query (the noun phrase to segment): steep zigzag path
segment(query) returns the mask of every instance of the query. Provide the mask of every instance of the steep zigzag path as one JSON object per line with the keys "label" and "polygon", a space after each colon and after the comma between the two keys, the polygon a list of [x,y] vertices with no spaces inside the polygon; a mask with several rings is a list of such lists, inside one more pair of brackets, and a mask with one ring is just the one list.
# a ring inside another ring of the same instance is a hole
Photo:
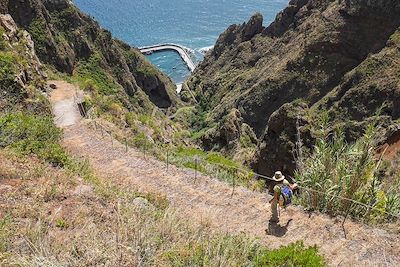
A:
{"label": "steep zigzag path", "polygon": [[340,222],[320,214],[305,214],[300,207],[291,207],[282,212],[281,223],[277,225],[267,225],[270,214],[268,203],[269,197],[264,194],[254,192],[242,187],[237,188],[231,199],[231,186],[210,177],[199,176],[195,184],[193,172],[172,166],[167,174],[164,163],[148,157],[144,159],[140,152],[131,148],[127,154],[123,145],[115,141],[113,146],[108,138],[102,138],[100,134],[90,129],[76,116],[79,112],[73,101],[75,87],[65,82],[53,81],[57,86],[52,95],[52,102],[57,124],[64,129],[64,138],[63,143],[66,149],[73,154],[88,158],[97,174],[110,180],[117,186],[145,192],[153,192],[163,194],[168,198],[172,206],[177,209],[180,214],[198,222],[207,220],[216,231],[224,231],[237,234],[242,233],[257,237],[268,247],[273,248],[303,239],[306,245],[318,245],[330,266],[400,266],[400,236],[392,233],[348,221],[345,226],[347,236],[346,240]]}

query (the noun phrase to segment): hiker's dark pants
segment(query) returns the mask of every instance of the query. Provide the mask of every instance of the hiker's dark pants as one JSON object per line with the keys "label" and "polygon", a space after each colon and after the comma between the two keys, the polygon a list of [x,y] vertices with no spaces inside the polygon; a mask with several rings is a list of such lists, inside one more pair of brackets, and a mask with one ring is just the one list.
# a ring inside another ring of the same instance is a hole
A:
{"label": "hiker's dark pants", "polygon": [[272,199],[271,205],[271,209],[272,213],[271,220],[273,221],[277,221],[279,220],[278,213],[278,201],[274,199],[273,201]]}

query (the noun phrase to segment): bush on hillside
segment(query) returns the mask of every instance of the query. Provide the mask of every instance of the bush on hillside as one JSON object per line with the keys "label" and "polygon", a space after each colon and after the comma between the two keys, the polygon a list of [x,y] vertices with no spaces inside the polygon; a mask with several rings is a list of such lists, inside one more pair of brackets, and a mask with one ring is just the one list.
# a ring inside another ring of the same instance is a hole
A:
{"label": "bush on hillside", "polygon": [[[273,250],[269,250],[260,246],[258,243],[243,238],[239,236],[231,236],[227,235],[218,237],[203,243],[197,241],[187,244],[186,247],[178,247],[164,253],[163,256],[171,266],[213,266],[218,258],[223,258],[219,264],[223,264],[237,266],[269,266],[273,267],[286,266],[311,266],[316,267],[325,266],[323,257],[319,255],[317,247],[305,247],[302,242],[295,243]],[[226,255],[222,257],[219,254]]]}
{"label": "bush on hillside", "polygon": [[103,95],[114,95],[118,94],[121,90],[120,86],[115,81],[102,67],[102,62],[103,58],[100,53],[95,53],[86,61],[81,61],[77,67],[73,77],[72,78],[73,82],[75,82],[80,85],[80,87],[90,91],[95,91]]}
{"label": "bush on hillside", "polygon": [[16,112],[14,113],[0,114],[0,147],[10,147],[23,155],[34,154],[43,159],[55,165],[63,166],[67,161],[67,155],[59,144],[59,140],[61,139],[62,131],[53,124],[53,118],[34,115],[31,115],[20,112]]}
{"label": "bush on hillside", "polygon": [[316,267],[325,266],[323,257],[318,254],[318,249],[316,246],[312,247],[305,247],[303,242],[297,242],[286,246],[285,246],[275,250],[265,250],[260,252],[255,258],[253,262],[255,266],[267,266],[276,267],[283,266],[287,267],[296,266],[311,266]]}
{"label": "bush on hillside", "polygon": [[15,55],[13,53],[9,52],[2,52],[1,50],[0,55],[0,75],[1,85],[0,85],[2,90],[9,92],[9,94],[15,94],[18,87],[15,81],[15,78],[17,70],[16,65],[17,59]]}
{"label": "bush on hillside", "polygon": [[35,43],[35,49],[38,54],[43,54],[47,53],[47,49],[48,35],[46,23],[43,19],[39,18],[35,18],[31,23],[29,26],[28,30],[33,39]]}
{"label": "bush on hillside", "polygon": [[[321,133],[326,132],[316,142],[313,153],[307,158],[301,160],[302,168],[296,173],[296,178],[303,187],[310,188],[319,192],[305,189],[299,201],[303,206],[332,215],[350,215],[355,218],[363,219],[367,221],[380,221],[393,218],[385,212],[399,214],[399,198],[383,190],[383,183],[378,174],[380,161],[376,159],[375,150],[375,138],[376,130],[374,126],[369,126],[366,130],[364,135],[354,143],[350,144],[346,142],[342,132],[338,131],[332,136],[322,129]],[[369,208],[363,205],[356,204],[343,198],[352,199],[374,208]]]}

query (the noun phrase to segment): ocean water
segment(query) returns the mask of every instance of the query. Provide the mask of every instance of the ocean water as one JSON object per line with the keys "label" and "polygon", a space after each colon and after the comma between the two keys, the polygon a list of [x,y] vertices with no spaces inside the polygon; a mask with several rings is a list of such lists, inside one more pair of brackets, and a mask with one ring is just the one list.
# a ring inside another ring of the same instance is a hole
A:
{"label": "ocean water", "polygon": [[[201,50],[212,47],[220,34],[231,24],[240,24],[246,21],[257,11],[264,15],[264,25],[267,25],[274,20],[276,14],[288,4],[289,0],[105,0],[74,0],[75,4],[82,10],[93,17],[105,28],[111,31],[114,36],[132,45],[138,47],[163,43],[177,43],[190,49],[193,53],[195,60],[200,61],[202,57]],[[177,53],[171,51],[155,53],[147,57],[150,61],[173,79],[177,83],[182,82],[190,73],[186,66]]]}

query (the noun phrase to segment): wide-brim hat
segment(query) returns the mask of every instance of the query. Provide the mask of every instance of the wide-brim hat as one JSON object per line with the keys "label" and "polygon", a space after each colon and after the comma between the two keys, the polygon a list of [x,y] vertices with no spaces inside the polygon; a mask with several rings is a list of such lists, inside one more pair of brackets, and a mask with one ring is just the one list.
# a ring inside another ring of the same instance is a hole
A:
{"label": "wide-brim hat", "polygon": [[284,180],[285,178],[285,177],[282,173],[281,171],[277,171],[277,173],[276,171],[273,177],[273,180],[277,182],[280,182]]}

